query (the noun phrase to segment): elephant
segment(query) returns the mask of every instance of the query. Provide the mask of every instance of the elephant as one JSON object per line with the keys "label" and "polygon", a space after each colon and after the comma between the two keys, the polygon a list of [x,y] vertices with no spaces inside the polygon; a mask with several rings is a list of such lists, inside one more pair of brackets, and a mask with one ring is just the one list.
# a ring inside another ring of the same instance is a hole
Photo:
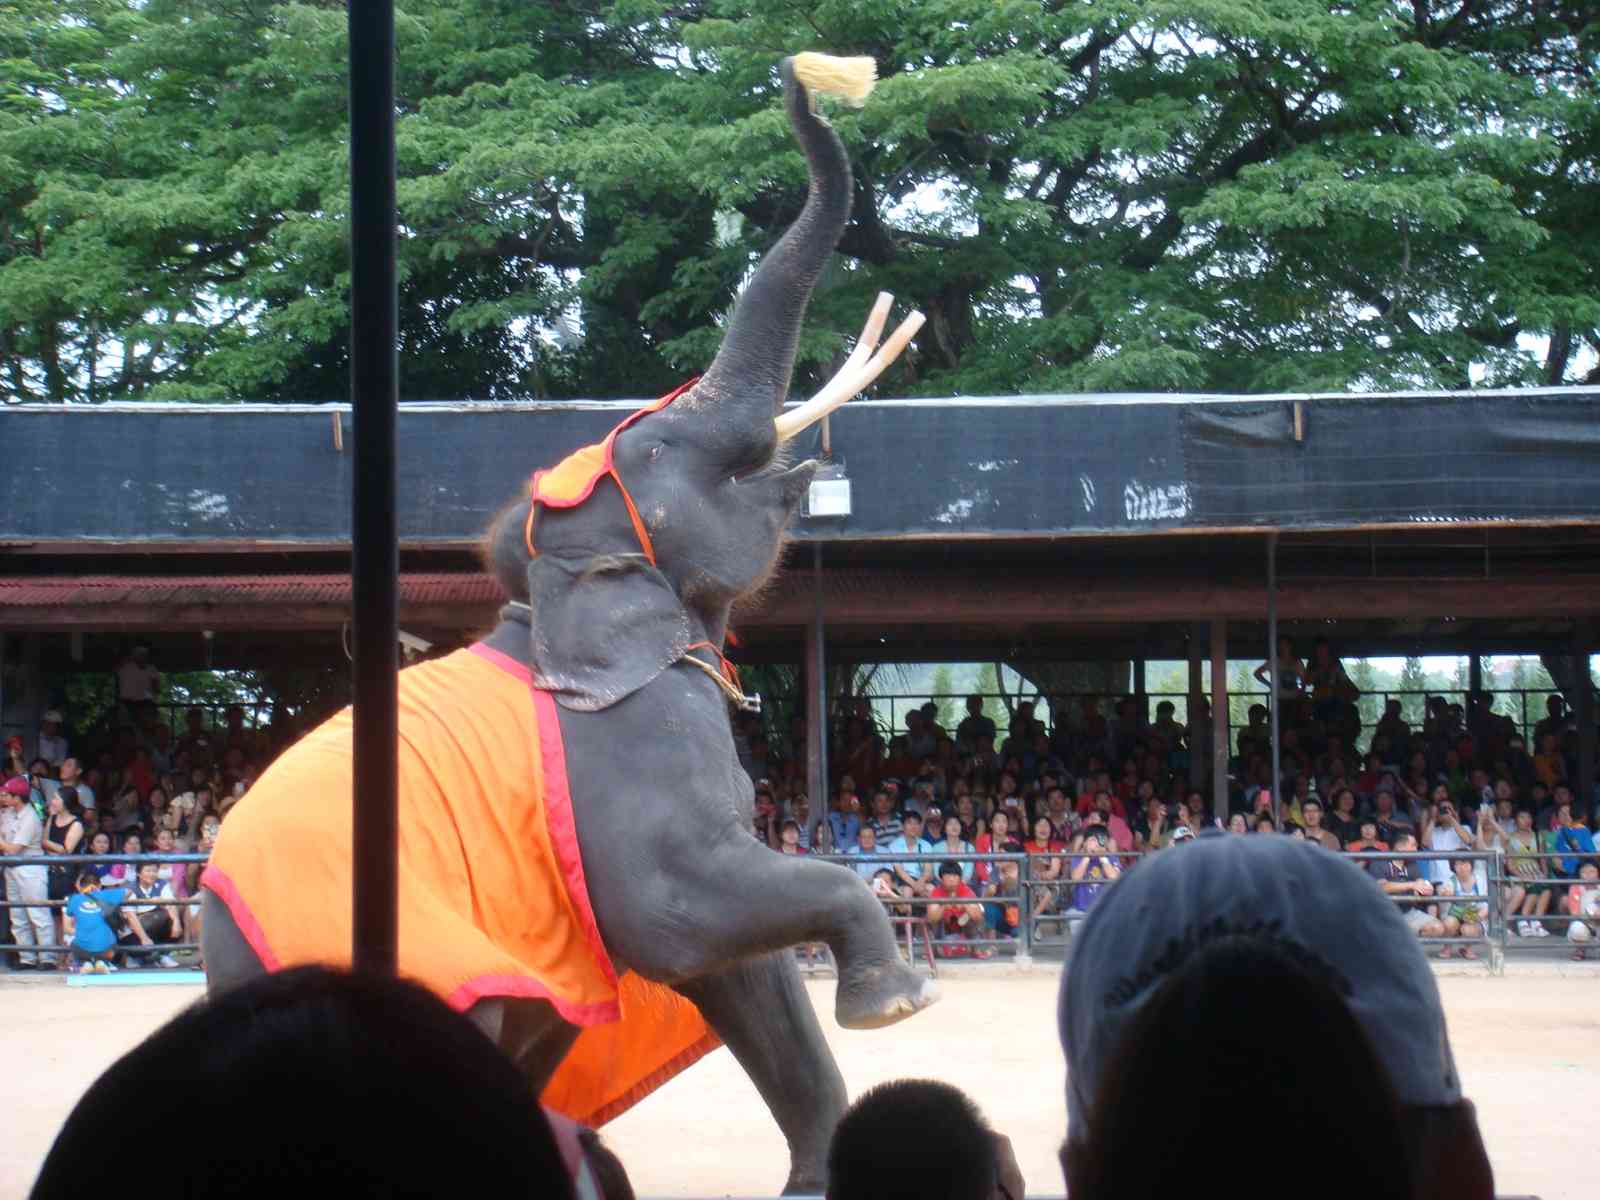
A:
{"label": "elephant", "polygon": [[[904,1019],[935,1002],[939,989],[901,959],[886,912],[855,873],[839,865],[775,854],[752,834],[753,786],[737,758],[728,697],[738,694],[722,653],[734,604],[769,584],[780,560],[785,533],[820,464],[789,461],[788,438],[857,391],[903,348],[921,320],[916,313],[873,355],[889,304],[882,296],[844,372],[810,403],[784,410],[808,296],[848,220],[853,182],[846,152],[791,57],[780,65],[787,115],[808,162],[811,184],[802,210],[744,287],[715,358],[702,377],[623,422],[606,441],[535,477],[530,492],[493,517],[485,537],[485,561],[509,599],[495,627],[473,649],[527,675],[559,734],[579,861],[566,867],[582,881],[604,953],[615,968],[688,1000],[752,1079],[789,1143],[788,1192],[822,1192],[828,1139],[847,1102],[846,1089],[801,982],[792,946],[825,941],[839,963],[834,1015],[843,1027],[875,1028]],[[218,864],[245,856],[275,774],[306,745],[300,742],[271,767],[225,823],[202,890],[204,960],[211,991],[224,991],[285,963],[264,948],[284,932],[258,926]],[[574,1046],[581,1026],[552,998],[490,991],[458,1006],[504,1049],[541,1093]]]}

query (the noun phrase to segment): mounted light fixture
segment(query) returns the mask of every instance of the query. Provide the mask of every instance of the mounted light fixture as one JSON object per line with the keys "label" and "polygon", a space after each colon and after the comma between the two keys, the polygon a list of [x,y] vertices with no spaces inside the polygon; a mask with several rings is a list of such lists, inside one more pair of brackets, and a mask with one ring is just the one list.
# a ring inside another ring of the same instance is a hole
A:
{"label": "mounted light fixture", "polygon": [[805,504],[805,515],[810,518],[842,518],[850,516],[852,511],[851,484],[842,463],[830,462],[820,466],[816,477],[810,485]]}

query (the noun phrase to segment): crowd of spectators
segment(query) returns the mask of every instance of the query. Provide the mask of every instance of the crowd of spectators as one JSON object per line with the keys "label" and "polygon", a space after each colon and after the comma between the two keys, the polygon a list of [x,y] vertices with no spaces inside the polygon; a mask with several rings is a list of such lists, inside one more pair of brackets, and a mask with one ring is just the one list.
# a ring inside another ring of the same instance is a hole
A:
{"label": "crowd of spectators", "polygon": [[[905,714],[904,730],[883,729],[868,698],[854,698],[833,715],[828,732],[831,796],[821,810],[805,794],[806,726],[797,718],[779,736],[748,716],[741,731],[756,789],[754,832],[783,852],[840,854],[898,911],[937,910],[933,931],[945,954],[969,953],[960,943],[1015,937],[1025,914],[1046,929],[1087,911],[1107,884],[1146,855],[1181,845],[1206,828],[1307,839],[1335,852],[1503,852],[1508,880],[1500,885],[1511,933],[1529,939],[1565,934],[1580,959],[1600,926],[1600,891],[1585,886],[1597,807],[1575,795],[1578,746],[1574,719],[1560,696],[1552,696],[1530,742],[1486,695],[1470,695],[1465,706],[1431,695],[1416,726],[1403,717],[1401,701],[1391,698],[1374,728],[1362,728],[1358,691],[1327,642],[1319,639],[1306,662],[1282,639],[1278,667],[1280,787],[1272,789],[1271,715],[1266,703],[1253,704],[1229,746],[1227,811],[1212,810],[1211,713],[1202,697],[1188,724],[1178,721],[1174,703],[1124,695],[1106,716],[1095,699],[1055,700],[1048,726],[1031,702],[1018,703],[1003,734],[973,695],[954,730],[943,727],[933,700]],[[1483,859],[1362,860],[1424,938],[1477,938],[1487,919],[1490,879]],[[1028,854],[1028,884],[1012,872],[955,857],[977,853]],[[932,902],[972,898],[984,916],[965,919],[965,908]],[[942,864],[893,860],[907,853],[951,858]],[[1439,954],[1476,956],[1473,946],[1445,945]],[[1256,671],[1270,690],[1270,663]]]}
{"label": "crowd of spectators", "polygon": [[[112,856],[87,868],[50,862],[55,856],[207,853],[225,816],[258,776],[275,750],[263,730],[248,728],[244,708],[232,705],[220,713],[197,706],[187,708],[177,734],[153,696],[160,677],[141,647],[117,670],[117,702],[94,728],[70,729],[62,708],[46,710],[30,749],[19,734],[8,739],[0,779],[0,854],[43,856],[40,865],[11,866],[5,872],[11,941],[19,947],[10,960],[12,969],[110,970],[146,966],[178,967],[181,957],[199,963],[197,950],[167,950],[199,942],[199,904],[172,903],[197,897],[201,863],[136,864]],[[100,947],[75,959],[68,948],[103,940],[100,923],[114,935],[114,948]],[[82,920],[86,903],[106,913],[107,921]],[[20,906],[19,901],[67,901],[64,908]],[[79,899],[104,892],[99,902]]]}

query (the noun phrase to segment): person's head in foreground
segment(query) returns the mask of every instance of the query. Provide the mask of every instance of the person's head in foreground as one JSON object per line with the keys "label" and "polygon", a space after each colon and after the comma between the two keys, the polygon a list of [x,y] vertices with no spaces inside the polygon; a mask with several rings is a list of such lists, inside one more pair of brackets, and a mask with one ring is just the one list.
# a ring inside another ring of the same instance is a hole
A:
{"label": "person's head in foreground", "polygon": [[1023,1190],[1008,1141],[994,1133],[975,1104],[961,1090],[940,1081],[905,1078],[878,1085],[857,1098],[836,1126],[827,1156],[826,1200],[882,1200],[887,1196],[913,1196],[920,1200],[1022,1200]]}
{"label": "person's head in foreground", "polygon": [[[1360,868],[1307,842],[1278,838],[1202,836],[1184,854],[1158,854],[1106,891],[1072,941],[1057,1012],[1067,1064],[1068,1129],[1061,1160],[1072,1200],[1215,1193],[1238,1197],[1390,1197],[1423,1200],[1491,1200],[1494,1182],[1471,1104],[1462,1098],[1436,982],[1422,950],[1395,906]],[[1211,1113],[1229,1128],[1250,1120],[1272,1129],[1244,1154],[1217,1154],[1220,1125],[1169,1119],[1176,1096],[1188,1111]],[[1357,1113],[1363,1133],[1333,1155],[1307,1154]]]}
{"label": "person's head in foreground", "polygon": [[141,1161],[182,1127],[184,1151],[172,1154],[162,1168],[163,1190],[192,1196],[271,1197],[326,1195],[377,1197],[458,1195],[464,1178],[485,1194],[569,1198],[574,1192],[551,1129],[524,1077],[473,1024],[416,984],[307,967],[271,974],[185,1010],[108,1069],[82,1097],[62,1127],[34,1183],[33,1200],[79,1197],[95,1184],[95,1165]]}

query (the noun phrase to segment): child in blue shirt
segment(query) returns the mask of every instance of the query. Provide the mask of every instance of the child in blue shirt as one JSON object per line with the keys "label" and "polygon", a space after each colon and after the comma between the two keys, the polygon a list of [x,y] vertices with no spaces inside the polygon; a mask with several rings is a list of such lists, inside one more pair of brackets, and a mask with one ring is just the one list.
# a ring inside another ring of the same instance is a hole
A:
{"label": "child in blue shirt", "polygon": [[81,871],[76,880],[76,894],[70,897],[65,908],[64,930],[70,942],[72,958],[81,973],[105,974],[116,969],[111,961],[118,940],[108,918],[128,895],[125,888],[101,889],[99,875],[91,869]]}

